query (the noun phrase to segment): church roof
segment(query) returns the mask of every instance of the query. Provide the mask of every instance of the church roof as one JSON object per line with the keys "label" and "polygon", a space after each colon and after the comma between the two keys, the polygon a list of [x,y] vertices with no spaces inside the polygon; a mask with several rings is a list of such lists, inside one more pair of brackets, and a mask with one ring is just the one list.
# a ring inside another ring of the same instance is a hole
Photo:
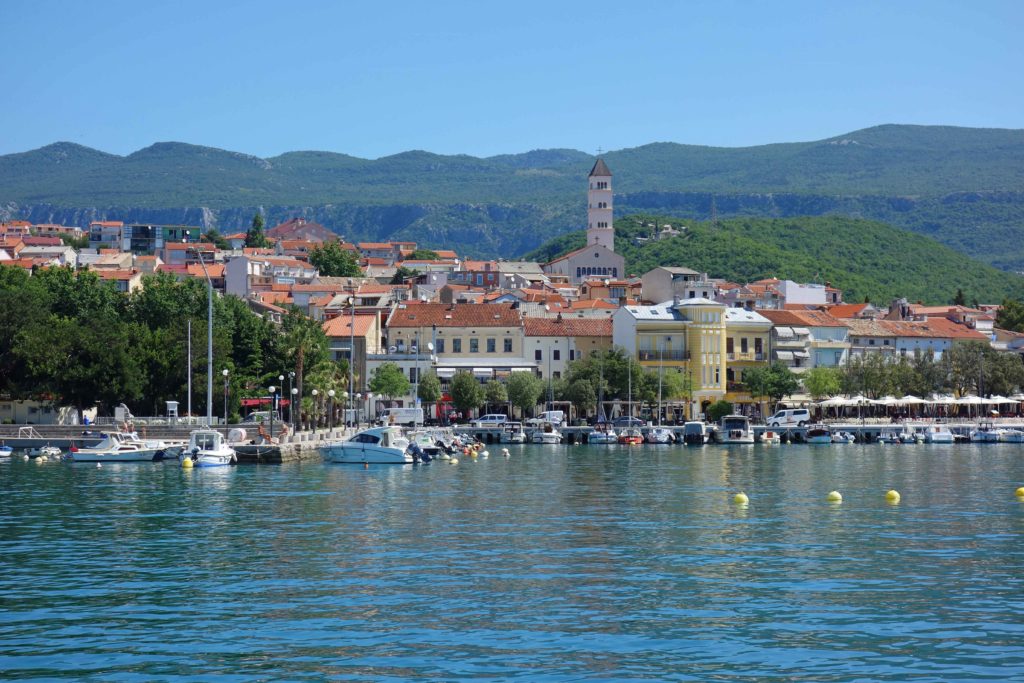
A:
{"label": "church roof", "polygon": [[601,176],[612,176],[611,172],[605,163],[602,158],[598,158],[590,172],[588,177]]}

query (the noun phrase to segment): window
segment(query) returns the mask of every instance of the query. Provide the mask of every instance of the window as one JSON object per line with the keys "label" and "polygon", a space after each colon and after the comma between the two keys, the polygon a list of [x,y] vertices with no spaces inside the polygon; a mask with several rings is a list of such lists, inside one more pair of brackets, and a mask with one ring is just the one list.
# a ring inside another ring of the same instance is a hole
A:
{"label": "window", "polygon": [[875,339],[870,339],[869,341],[869,345],[875,345]]}
{"label": "window", "polygon": [[726,342],[726,352],[731,355],[734,351],[734,341],[732,337],[727,337]]}
{"label": "window", "polygon": [[476,277],[476,284],[478,285],[482,285],[483,283],[483,275],[481,274],[477,274]]}
{"label": "window", "polygon": [[513,344],[511,338],[505,338],[503,341],[503,349],[504,353],[511,353],[513,349]]}
{"label": "window", "polygon": [[461,338],[456,338],[452,340],[453,353],[462,353],[462,342]]}
{"label": "window", "polygon": [[541,349],[537,349],[536,351],[535,349],[535,360],[538,361],[542,361],[542,351]]}
{"label": "window", "polygon": [[445,341],[442,337],[441,339],[437,339],[435,345],[435,349],[437,354],[441,354],[445,353]]}
{"label": "window", "polygon": [[493,338],[488,338],[486,341],[486,353],[496,353],[496,340]]}
{"label": "window", "polygon": [[410,383],[414,384],[418,384],[417,371],[417,367],[409,367],[409,375]]}
{"label": "window", "polygon": [[560,371],[554,371],[552,374],[553,378],[557,379],[561,377],[561,375]]}
{"label": "window", "polygon": [[558,361],[556,360],[560,360],[560,350],[558,349],[554,349],[553,352],[552,359]]}
{"label": "window", "polygon": [[479,338],[471,338],[470,341],[469,353],[479,353]]}
{"label": "window", "polygon": [[740,339],[741,353],[747,353],[748,349],[748,338],[745,338],[745,337]]}

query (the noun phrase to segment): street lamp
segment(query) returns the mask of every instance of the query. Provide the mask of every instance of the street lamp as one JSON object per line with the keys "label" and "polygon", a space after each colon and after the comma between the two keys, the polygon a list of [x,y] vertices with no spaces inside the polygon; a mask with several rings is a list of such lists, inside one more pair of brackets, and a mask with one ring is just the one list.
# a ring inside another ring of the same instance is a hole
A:
{"label": "street lamp", "polygon": [[[343,405],[347,406],[349,401],[350,397],[349,393],[346,391],[342,391],[341,394]],[[346,420],[348,419],[348,415],[346,415]]]}
{"label": "street lamp", "polygon": [[270,416],[270,439],[273,440],[273,428],[274,414],[276,411],[276,387],[272,385],[269,386],[270,398],[271,401],[269,414]]}
{"label": "street lamp", "polygon": [[355,308],[356,302],[355,295],[348,298],[348,301],[351,307],[350,336],[349,359],[349,383],[348,392],[350,396],[354,394],[354,366],[355,362],[354,345]]}
{"label": "street lamp", "polygon": [[[285,379],[283,374],[282,374],[278,376],[278,379],[280,383],[280,390],[282,394],[283,396],[285,391],[284,388],[284,379]],[[283,418],[282,416],[282,420],[283,422]]]}
{"label": "street lamp", "polygon": [[298,387],[292,387],[290,391],[291,395],[291,400],[289,405],[289,409],[290,425],[293,432],[297,431],[296,430],[296,426],[294,412],[294,407],[298,392]]}
{"label": "street lamp", "polygon": [[333,430],[334,399],[336,393],[334,389],[331,389],[327,392],[330,399],[329,430]]}
{"label": "street lamp", "polygon": [[224,420],[225,426],[228,422],[228,411],[229,373],[229,369],[225,368],[222,371],[222,375],[224,379]]}
{"label": "street lamp", "polygon": [[316,432],[318,417],[318,411],[317,398],[319,393],[317,389],[313,388],[311,392],[313,400],[313,430],[315,434]]}
{"label": "street lamp", "polygon": [[372,392],[365,392],[366,406],[366,412],[368,419],[369,423],[370,405],[373,396]]}

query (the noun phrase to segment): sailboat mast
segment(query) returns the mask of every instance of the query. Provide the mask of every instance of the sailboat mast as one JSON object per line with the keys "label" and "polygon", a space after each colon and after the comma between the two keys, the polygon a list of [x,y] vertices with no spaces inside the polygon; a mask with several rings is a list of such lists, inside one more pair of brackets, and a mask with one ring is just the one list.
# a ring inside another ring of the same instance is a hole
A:
{"label": "sailboat mast", "polygon": [[191,319],[188,319],[187,324],[187,387],[187,415],[191,418],[192,408],[192,361],[191,338]]}

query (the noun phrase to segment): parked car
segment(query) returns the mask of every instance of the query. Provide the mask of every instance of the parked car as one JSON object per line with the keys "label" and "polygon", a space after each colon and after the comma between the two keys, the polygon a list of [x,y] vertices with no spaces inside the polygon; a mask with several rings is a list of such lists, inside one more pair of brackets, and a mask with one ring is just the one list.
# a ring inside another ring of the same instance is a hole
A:
{"label": "parked car", "polygon": [[492,427],[501,425],[508,421],[508,417],[503,414],[488,414],[471,421],[471,426],[476,427]]}
{"label": "parked car", "polygon": [[618,430],[624,428],[636,428],[644,426],[645,422],[639,418],[622,416],[614,419],[612,423],[615,429]]}
{"label": "parked car", "polygon": [[808,409],[787,409],[778,411],[766,420],[766,424],[771,427],[776,427],[797,426],[802,427],[811,422],[810,414]]}
{"label": "parked car", "polygon": [[527,424],[533,426],[538,426],[548,422],[555,427],[561,426],[565,420],[565,413],[561,410],[554,410],[552,411],[545,411],[527,421]]}
{"label": "parked car", "polygon": [[400,425],[415,426],[422,425],[424,420],[423,408],[399,407],[401,408],[387,408],[382,411],[378,418],[378,422],[383,425],[395,424]]}

